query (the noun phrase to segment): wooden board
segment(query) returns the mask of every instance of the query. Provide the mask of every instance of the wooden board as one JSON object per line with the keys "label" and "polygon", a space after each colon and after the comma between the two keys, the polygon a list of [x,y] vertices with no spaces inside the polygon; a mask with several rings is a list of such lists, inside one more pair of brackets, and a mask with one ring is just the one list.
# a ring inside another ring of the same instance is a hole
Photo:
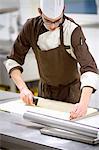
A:
{"label": "wooden board", "polygon": [[[57,101],[47,99],[39,98],[38,101],[38,105],[36,106],[31,106],[27,105],[20,99],[14,100],[16,101],[11,101],[6,103],[0,104],[0,110],[9,112],[18,114],[22,115],[27,111],[35,112],[48,115],[49,116],[55,117],[68,120],[69,118],[69,113],[72,108],[73,108],[74,104],[73,104]],[[96,112],[97,112],[97,110],[93,108],[88,108],[88,110],[86,116],[87,116]]]}

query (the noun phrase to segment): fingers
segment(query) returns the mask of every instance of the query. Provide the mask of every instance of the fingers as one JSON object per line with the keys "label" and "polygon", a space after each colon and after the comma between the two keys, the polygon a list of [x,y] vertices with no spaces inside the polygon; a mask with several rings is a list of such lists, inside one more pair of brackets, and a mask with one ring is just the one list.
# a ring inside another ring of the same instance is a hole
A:
{"label": "fingers", "polygon": [[74,112],[70,112],[70,120],[75,119],[81,117],[80,113]]}
{"label": "fingers", "polygon": [[33,96],[32,92],[28,89],[25,89],[20,92],[20,97],[24,102],[25,103],[28,105],[34,105],[33,102]]}
{"label": "fingers", "polygon": [[77,114],[78,116],[77,111],[78,107],[76,103],[75,105],[71,111],[70,114],[70,120],[77,118]]}
{"label": "fingers", "polygon": [[86,114],[87,110],[87,108],[82,105],[79,104],[81,103],[78,103],[74,105],[74,107],[70,113],[70,120],[82,117]]}
{"label": "fingers", "polygon": [[29,105],[33,105],[33,101],[31,95],[24,95],[24,94],[20,96],[23,101],[27,104]]}
{"label": "fingers", "polygon": [[78,118],[78,114],[75,112],[70,112],[70,120]]}

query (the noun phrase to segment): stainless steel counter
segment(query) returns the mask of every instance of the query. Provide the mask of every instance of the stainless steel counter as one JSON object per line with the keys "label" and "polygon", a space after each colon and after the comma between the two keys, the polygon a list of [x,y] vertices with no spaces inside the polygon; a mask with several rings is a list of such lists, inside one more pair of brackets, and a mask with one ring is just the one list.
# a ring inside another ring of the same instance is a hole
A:
{"label": "stainless steel counter", "polygon": [[[11,150],[56,150],[54,149],[63,150],[84,150],[99,150],[99,145],[95,145],[95,146],[82,143],[69,140],[67,140],[59,138],[43,135],[40,132],[41,126],[30,122],[26,120],[25,120],[20,116],[5,112],[0,111],[0,146],[5,148],[9,148]],[[14,93],[4,92],[3,91],[3,96],[4,100],[3,101],[2,99],[2,91],[0,91],[0,103],[2,102],[8,101],[7,95],[8,96],[12,99],[8,99],[10,100],[14,100],[18,95]]]}

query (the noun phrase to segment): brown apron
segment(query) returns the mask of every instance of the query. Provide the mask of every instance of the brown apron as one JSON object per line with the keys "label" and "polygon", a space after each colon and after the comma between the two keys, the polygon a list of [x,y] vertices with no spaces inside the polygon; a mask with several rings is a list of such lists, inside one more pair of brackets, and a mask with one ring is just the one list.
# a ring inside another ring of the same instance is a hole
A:
{"label": "brown apron", "polygon": [[60,46],[54,49],[53,49],[46,51],[42,51],[38,46],[37,49],[36,47],[35,54],[37,61],[40,77],[39,92],[39,96],[50,99],[58,100],[67,102],[74,103],[78,102],[80,97],[80,82],[78,70],[76,60],[65,50],[70,48],[70,45],[64,46],[63,35],[63,27],[61,24],[60,29]]}

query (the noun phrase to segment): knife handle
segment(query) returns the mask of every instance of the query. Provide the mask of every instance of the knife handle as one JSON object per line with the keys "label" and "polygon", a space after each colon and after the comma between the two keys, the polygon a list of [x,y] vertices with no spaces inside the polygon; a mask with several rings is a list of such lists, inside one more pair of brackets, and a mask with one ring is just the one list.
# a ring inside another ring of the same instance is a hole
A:
{"label": "knife handle", "polygon": [[38,102],[38,98],[33,97],[33,102],[36,106]]}

